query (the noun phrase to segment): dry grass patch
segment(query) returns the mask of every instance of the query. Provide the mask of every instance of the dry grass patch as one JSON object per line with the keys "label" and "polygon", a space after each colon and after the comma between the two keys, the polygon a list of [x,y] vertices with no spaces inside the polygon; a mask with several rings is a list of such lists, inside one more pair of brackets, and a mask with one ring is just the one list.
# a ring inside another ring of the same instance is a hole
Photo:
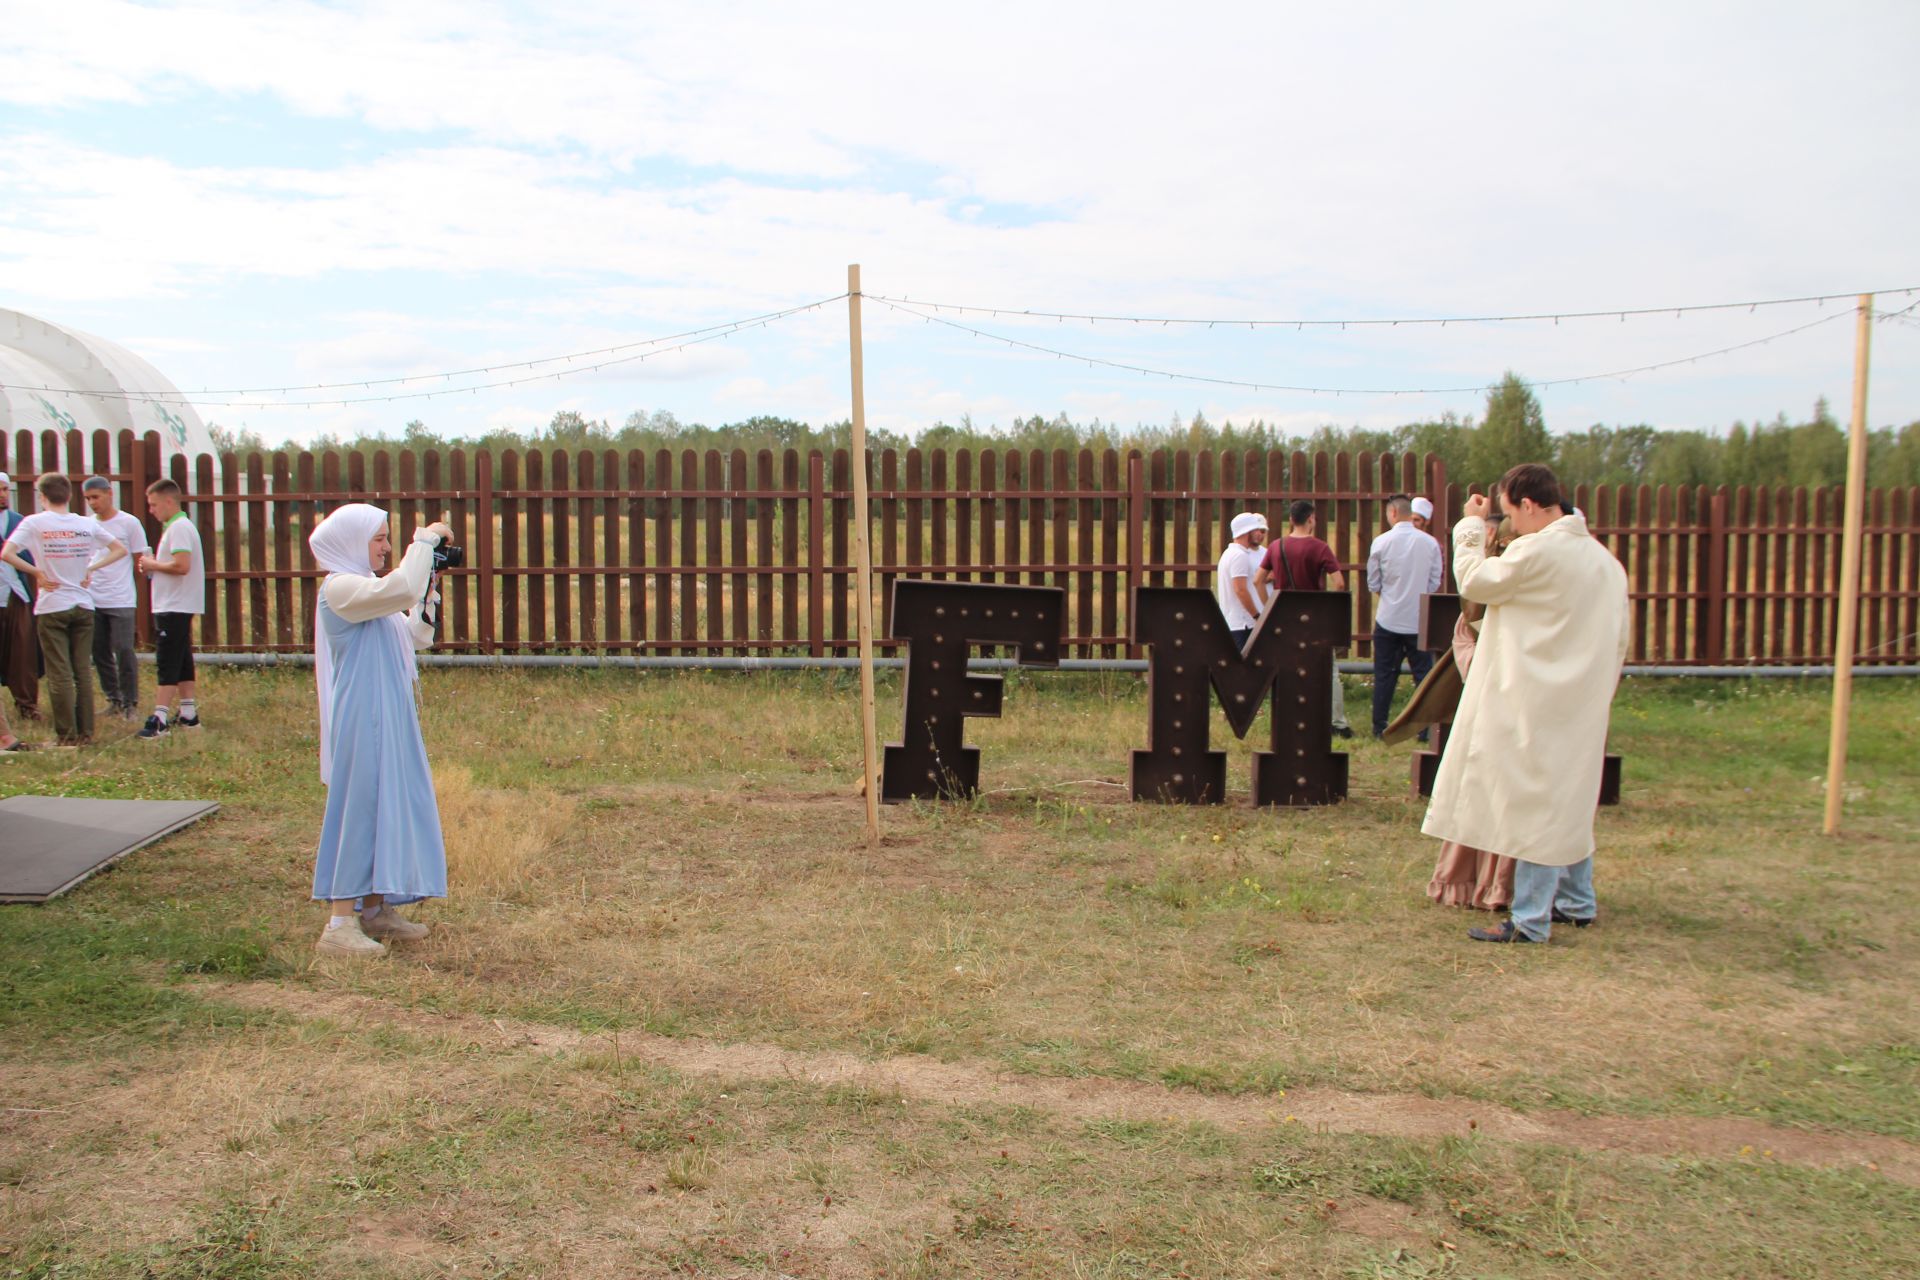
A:
{"label": "dry grass patch", "polygon": [[571,827],[575,805],[571,796],[551,795],[534,800],[523,792],[479,786],[468,767],[450,764],[435,771],[434,782],[447,850],[450,897],[508,897],[524,889],[535,877],[551,873],[558,852]]}
{"label": "dry grass patch", "polygon": [[[1910,1190],[1875,1172],[1781,1169],[1763,1143],[1788,1125],[1814,1143],[1920,1136],[1920,1032],[1907,997],[1920,973],[1919,899],[1905,867],[1919,813],[1908,740],[1920,693],[1885,681],[1859,689],[1848,839],[1817,837],[1821,690],[1627,689],[1615,718],[1630,803],[1601,817],[1603,925],[1538,950],[1475,947],[1420,894],[1432,861],[1398,751],[1356,746],[1351,803],[1324,812],[1182,811],[1119,802],[1113,787],[1146,726],[1135,682],[1020,676],[1001,721],[976,723],[988,793],[975,804],[891,807],[885,844],[867,849],[851,784],[859,741],[852,680],[428,672],[422,686],[450,842],[455,897],[421,909],[436,935],[375,965],[306,969],[319,911],[305,900],[323,794],[313,776],[310,683],[285,673],[216,672],[204,693],[229,726],[182,748],[117,746],[59,763],[29,758],[2,780],[18,790],[222,800],[219,818],[136,856],[53,908],[0,914],[0,1066],[34,1114],[0,1117],[0,1268],[83,1275],[334,1275],[381,1234],[405,1239],[379,1270],[419,1269],[420,1240],[463,1274],[1101,1275],[1699,1274],[1703,1277],[1913,1272],[1920,1214]],[[196,997],[181,978],[246,977],[287,994],[549,1023],[573,1032],[573,1052],[547,1056],[347,1018],[291,1025]],[[1260,1116],[1333,1093],[1378,1112],[1406,1094],[1442,1121],[1469,1101],[1515,1107],[1512,1132],[1465,1146],[1313,1134]],[[842,1083],[659,1073],[612,1049],[612,1031],[636,1026],[722,1056],[761,1044],[845,1064]],[[982,1075],[1080,1100],[1063,1113],[859,1086],[880,1058],[911,1052],[932,1081]],[[1246,1119],[1197,1136],[1148,1114],[1094,1115],[1104,1077]],[[1640,1156],[1543,1152],[1524,1125],[1551,1117],[1613,1147],[1666,1125]],[[1725,1136],[1763,1118],[1753,1154],[1726,1157]],[[1249,749],[1220,732],[1237,798]]]}

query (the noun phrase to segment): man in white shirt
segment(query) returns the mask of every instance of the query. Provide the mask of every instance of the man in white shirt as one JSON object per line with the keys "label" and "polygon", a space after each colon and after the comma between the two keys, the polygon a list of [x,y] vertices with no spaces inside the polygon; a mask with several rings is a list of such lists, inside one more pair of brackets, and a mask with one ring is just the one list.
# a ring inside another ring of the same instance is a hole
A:
{"label": "man in white shirt", "polygon": [[1379,597],[1373,634],[1373,736],[1377,739],[1383,735],[1403,662],[1410,666],[1416,686],[1432,667],[1433,655],[1420,647],[1418,634],[1420,597],[1439,590],[1443,579],[1442,555],[1436,539],[1418,529],[1412,521],[1413,503],[1409,495],[1395,494],[1387,501],[1388,530],[1374,539],[1368,555],[1368,588]]}
{"label": "man in white shirt", "polygon": [[192,640],[192,619],[204,612],[204,557],[198,531],[182,511],[183,495],[177,482],[162,478],[147,489],[149,508],[162,523],[162,533],[154,554],[139,556],[138,567],[150,576],[156,647],[156,708],[138,735],[151,740],[167,734],[175,723],[182,728],[200,728],[195,692]]}
{"label": "man in white shirt", "polygon": [[1266,526],[1265,518],[1256,513],[1244,512],[1233,517],[1230,526],[1232,540],[1224,550],[1217,565],[1215,591],[1230,635],[1235,645],[1243,649],[1256,624],[1260,608],[1251,586],[1258,559],[1254,538],[1257,532],[1263,536]]}
{"label": "man in white shirt", "polygon": [[1246,548],[1249,562],[1249,587],[1255,606],[1254,612],[1256,620],[1271,603],[1275,592],[1272,587],[1263,587],[1260,580],[1259,571],[1266,554],[1270,531],[1266,518],[1258,513],[1248,513],[1253,515],[1258,523],[1252,531]]}
{"label": "man in white shirt", "polygon": [[73,487],[65,475],[50,473],[41,476],[36,485],[45,509],[23,519],[0,550],[0,560],[38,582],[34,619],[46,667],[56,733],[62,746],[83,746],[93,738],[93,683],[84,676],[91,655],[94,601],[89,590],[95,573],[126,557],[127,549],[94,520],[68,512]]}
{"label": "man in white shirt", "polygon": [[[91,589],[95,610],[92,658],[110,714],[131,721],[138,709],[138,667],[135,650],[135,621],[137,600],[132,560],[97,572]],[[142,522],[130,514],[115,508],[111,483],[99,475],[84,481],[81,495],[97,521],[134,556],[151,550]]]}

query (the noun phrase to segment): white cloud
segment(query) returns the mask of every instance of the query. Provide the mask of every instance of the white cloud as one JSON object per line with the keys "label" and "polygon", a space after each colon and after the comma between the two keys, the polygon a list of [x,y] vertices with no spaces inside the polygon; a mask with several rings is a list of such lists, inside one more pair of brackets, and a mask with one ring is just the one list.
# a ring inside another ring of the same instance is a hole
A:
{"label": "white cloud", "polygon": [[[1890,164],[1920,103],[1903,61],[1920,33],[1920,10],[1899,3],[1789,12],[1629,3],[1584,13],[1512,3],[1358,11],[1318,6],[981,5],[935,19],[909,6],[664,8],[193,3],[158,7],[86,1],[16,7],[0,36],[17,121],[0,145],[0,294],[60,315],[84,305],[101,332],[149,332],[183,384],[256,384],[523,359],[695,326],[838,291],[843,263],[863,261],[869,290],[999,304],[1182,314],[1365,314],[1631,305],[1909,282],[1912,167]],[[1646,363],[1786,327],[1783,314],[1605,326],[1425,331],[1265,344],[1096,329],[1054,332],[1061,348],[1241,379],[1379,386],[1481,381],[1510,366],[1540,378]],[[871,306],[875,422],[1008,416],[1053,404],[1130,423],[1221,400],[1272,420],[1400,420],[1473,398],[1317,401],[1143,381],[1006,353],[895,321]],[[1549,415],[1703,421],[1845,389],[1845,336],[1823,331],[1688,376],[1548,391]],[[715,415],[745,394],[744,373],[820,420],[846,413],[844,315],[836,310],[688,352],[684,360],[605,372],[625,393],[665,379]],[[196,111],[210,101],[240,117],[262,103],[338,131],[318,159],[289,135],[285,161],[228,160],[210,122],[190,147],[126,140],[143,112]],[[169,333],[144,322],[161,302],[215,307],[232,308],[229,332]],[[1919,391],[1896,337],[1876,379],[1876,403],[1912,416]],[[280,299],[349,285],[362,299],[293,318]],[[451,301],[433,282],[501,282],[487,302]],[[481,395],[464,414],[519,413]]]}

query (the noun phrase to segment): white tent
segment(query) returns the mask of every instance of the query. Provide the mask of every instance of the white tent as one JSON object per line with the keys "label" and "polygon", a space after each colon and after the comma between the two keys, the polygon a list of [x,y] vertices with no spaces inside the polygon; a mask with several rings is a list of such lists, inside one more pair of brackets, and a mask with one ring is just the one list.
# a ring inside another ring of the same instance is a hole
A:
{"label": "white tent", "polygon": [[11,437],[14,431],[77,430],[89,437],[95,429],[159,433],[164,475],[173,454],[215,453],[213,440],[197,412],[151,364],[113,342],[11,310],[0,309],[0,420],[0,432]]}

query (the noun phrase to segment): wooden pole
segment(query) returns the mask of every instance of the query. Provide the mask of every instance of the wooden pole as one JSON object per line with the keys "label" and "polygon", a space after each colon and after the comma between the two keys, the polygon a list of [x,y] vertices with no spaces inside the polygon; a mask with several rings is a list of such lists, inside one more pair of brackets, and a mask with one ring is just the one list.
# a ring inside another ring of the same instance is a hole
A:
{"label": "wooden pole", "polygon": [[866,835],[870,844],[880,840],[879,801],[880,784],[875,699],[872,600],[872,571],[869,534],[870,518],[865,425],[860,266],[854,263],[848,267],[847,288],[849,308],[852,409],[851,420],[851,461],[853,473],[857,636],[859,650]]}
{"label": "wooden pole", "polygon": [[1866,460],[1866,407],[1873,294],[1861,294],[1858,303],[1857,334],[1844,515],[1839,610],[1835,649],[1835,671],[1824,825],[1825,835],[1837,834],[1841,817],[1850,710],[1852,670],[1857,634]]}

